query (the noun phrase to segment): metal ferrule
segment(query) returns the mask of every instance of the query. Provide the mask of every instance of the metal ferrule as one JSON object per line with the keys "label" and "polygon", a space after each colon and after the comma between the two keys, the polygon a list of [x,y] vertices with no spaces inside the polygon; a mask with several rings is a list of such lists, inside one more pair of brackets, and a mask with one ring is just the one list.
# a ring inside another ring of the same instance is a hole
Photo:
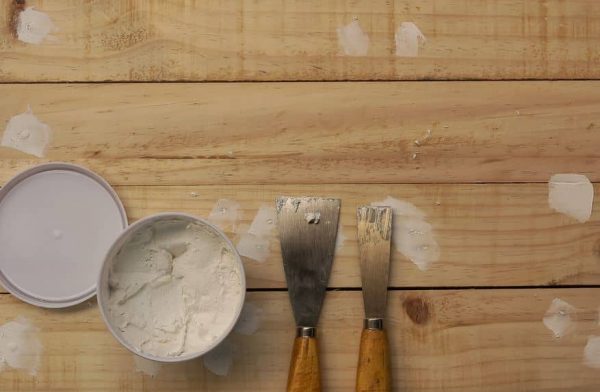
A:
{"label": "metal ferrule", "polygon": [[309,327],[297,326],[296,331],[296,337],[316,337],[316,328],[314,327]]}
{"label": "metal ferrule", "polygon": [[383,319],[381,318],[365,318],[364,321],[364,329],[375,330],[383,330]]}

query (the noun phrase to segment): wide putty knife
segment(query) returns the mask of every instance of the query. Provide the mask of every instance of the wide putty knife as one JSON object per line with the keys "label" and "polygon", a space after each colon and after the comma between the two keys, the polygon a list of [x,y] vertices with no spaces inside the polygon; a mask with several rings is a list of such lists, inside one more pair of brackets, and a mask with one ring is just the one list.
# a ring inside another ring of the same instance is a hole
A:
{"label": "wide putty knife", "polygon": [[361,336],[359,358],[357,370],[356,391],[362,392],[391,391],[391,384],[387,337],[383,327],[383,321],[387,300],[387,294],[392,226],[392,211],[390,207],[376,207],[366,206],[357,208],[357,226],[362,288],[365,313],[364,326]]}
{"label": "wide putty knife", "polygon": [[316,336],[316,327],[326,290],[334,255],[340,207],[340,200],[308,197],[278,197],[276,204],[278,227],[283,261],[289,295],[297,327],[288,377],[287,392],[317,392],[321,388]]}

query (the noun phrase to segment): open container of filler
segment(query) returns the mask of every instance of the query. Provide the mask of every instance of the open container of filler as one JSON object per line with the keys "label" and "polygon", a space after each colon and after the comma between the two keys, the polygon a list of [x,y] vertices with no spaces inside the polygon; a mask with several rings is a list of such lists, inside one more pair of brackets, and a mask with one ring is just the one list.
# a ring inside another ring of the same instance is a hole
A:
{"label": "open container of filler", "polygon": [[[31,168],[17,175],[0,188],[0,284],[16,297],[30,304],[47,308],[62,308],[80,304],[96,295],[98,282],[107,282],[110,265],[119,253],[125,241],[137,228],[166,216],[162,214],[145,218],[129,228],[125,210],[116,193],[104,179],[85,168],[67,163],[48,163]],[[115,328],[115,322],[101,309],[108,328],[122,344],[135,353],[153,360],[172,362],[194,358],[209,350],[226,337],[240,314],[245,292],[245,280],[243,267],[236,249],[220,230],[201,219],[183,214],[170,214],[169,218],[184,219],[207,227],[211,234],[222,241],[224,249],[231,253],[232,265],[239,275],[239,294],[233,302],[232,320],[203,352],[166,356],[148,354],[125,339]],[[107,283],[102,294],[107,298],[112,287]],[[139,286],[132,295],[145,295]],[[148,319],[159,319],[160,315],[150,315]],[[205,269],[204,274],[210,274],[214,271]],[[150,303],[149,309],[158,308]],[[190,317],[188,322],[194,322],[194,318]]]}

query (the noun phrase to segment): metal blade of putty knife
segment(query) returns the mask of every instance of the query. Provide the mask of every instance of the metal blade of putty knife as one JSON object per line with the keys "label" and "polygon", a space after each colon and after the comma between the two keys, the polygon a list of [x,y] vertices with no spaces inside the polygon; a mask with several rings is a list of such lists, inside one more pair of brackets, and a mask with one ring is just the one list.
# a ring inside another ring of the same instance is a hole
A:
{"label": "metal blade of putty knife", "polygon": [[334,255],[341,200],[310,197],[279,197],[276,202],[278,226],[283,261],[289,295],[297,327],[288,379],[287,391],[320,392],[320,380],[319,365],[317,353],[316,328],[326,290]]}
{"label": "metal blade of putty knife", "polygon": [[356,391],[364,392],[391,391],[391,384],[387,337],[383,327],[383,321],[387,300],[393,213],[391,207],[379,207],[365,206],[357,208],[357,228],[362,287],[365,315],[364,326],[361,336],[359,359],[357,370]]}

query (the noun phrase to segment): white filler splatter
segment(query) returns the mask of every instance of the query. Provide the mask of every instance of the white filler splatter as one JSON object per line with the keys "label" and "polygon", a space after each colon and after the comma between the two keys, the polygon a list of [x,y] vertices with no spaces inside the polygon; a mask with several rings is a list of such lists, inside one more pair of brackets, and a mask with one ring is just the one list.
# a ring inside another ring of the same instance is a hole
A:
{"label": "white filler splatter", "polygon": [[274,207],[263,205],[259,209],[249,228],[246,233],[242,234],[237,244],[237,249],[240,255],[250,258],[256,261],[262,262],[266,260],[270,253],[270,247],[271,241],[275,227],[276,217],[276,212]]}
{"label": "white filler splatter", "polygon": [[11,148],[39,157],[44,157],[46,153],[47,148],[50,143],[52,134],[51,128],[46,124],[40,121],[32,112],[29,106],[26,112],[13,116],[8,122],[0,145]]}
{"label": "white filler splatter", "polygon": [[432,225],[425,220],[426,214],[411,203],[388,196],[385,200],[371,203],[374,206],[388,206],[393,208],[393,235],[392,239],[396,249],[409,259],[422,271],[427,270],[432,263],[440,259],[440,249],[434,235]]}
{"label": "white filler splatter", "polygon": [[238,202],[227,199],[218,199],[207,218],[212,223],[216,225],[224,231],[230,230],[232,232],[236,232],[238,223],[242,219],[243,213]]}
{"label": "white filler splatter", "polygon": [[550,207],[556,211],[571,217],[582,223],[590,219],[592,211],[594,192],[593,186],[585,175],[575,174],[554,174],[549,181],[549,187],[548,202]]}
{"label": "white filler splatter", "polygon": [[162,364],[158,362],[149,360],[134,354],[133,358],[136,371],[143,373],[152,377],[155,377],[160,371]]}
{"label": "white filler splatter", "polygon": [[544,324],[549,330],[553,332],[555,338],[560,338],[566,335],[572,328],[572,323],[571,314],[575,314],[576,310],[572,305],[556,297],[551,304],[542,320]]}
{"label": "white filler splatter", "polygon": [[234,329],[235,332],[242,335],[251,335],[255,333],[260,326],[263,313],[263,309],[259,306],[254,303],[250,302],[246,302],[243,308],[237,323]]}
{"label": "white filler splatter", "polygon": [[396,31],[395,36],[396,56],[403,57],[417,57],[419,53],[419,48],[425,44],[426,38],[417,26],[411,22],[402,22]]}
{"label": "white filler splatter", "polygon": [[49,34],[57,30],[56,27],[48,15],[40,11],[36,10],[32,7],[28,7],[19,14],[17,26],[17,38],[23,42],[33,44],[40,44],[45,40],[51,37]]}
{"label": "white filler splatter", "polygon": [[583,363],[587,366],[591,368],[600,368],[600,336],[595,336],[593,335],[588,337],[587,343],[584,349],[583,356]]}
{"label": "white filler splatter", "polygon": [[336,239],[336,245],[335,250],[337,251],[341,250],[344,246],[345,241],[347,237],[346,236],[343,231],[343,227],[342,229],[341,225],[338,229]]}
{"label": "white filler splatter", "polygon": [[352,56],[366,56],[368,52],[370,41],[368,36],[361,28],[358,20],[354,20],[346,25],[337,29],[337,34],[339,43],[345,55]]}
{"label": "white filler splatter", "polygon": [[202,357],[205,368],[214,374],[220,376],[225,376],[228,374],[233,362],[233,356],[235,349],[234,345],[227,340],[224,341]]}
{"label": "white filler splatter", "polygon": [[36,375],[39,367],[41,354],[43,349],[40,339],[38,337],[38,329],[26,318],[21,317],[0,326],[0,371],[7,367],[26,371],[31,375]]}

